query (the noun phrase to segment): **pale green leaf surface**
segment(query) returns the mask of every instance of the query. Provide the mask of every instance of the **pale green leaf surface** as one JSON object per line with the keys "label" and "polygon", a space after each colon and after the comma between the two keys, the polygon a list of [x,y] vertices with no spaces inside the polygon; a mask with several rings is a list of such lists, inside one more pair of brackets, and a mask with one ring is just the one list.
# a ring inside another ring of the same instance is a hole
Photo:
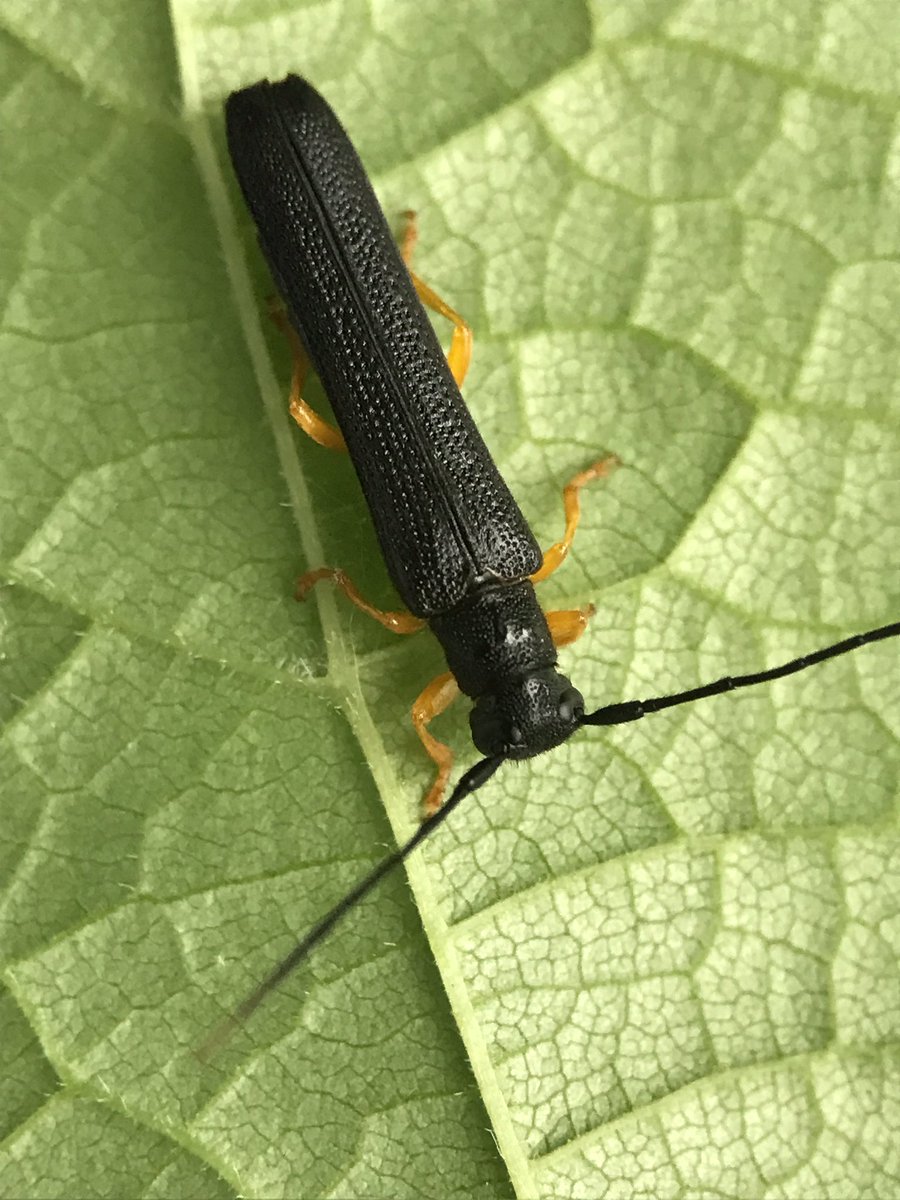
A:
{"label": "pale green leaf surface", "polygon": [[[222,154],[220,101],[232,87],[294,68],[323,88],[351,130],[390,213],[412,206],[422,214],[418,269],[473,321],[477,353],[466,391],[480,425],[543,543],[559,533],[561,482],[591,459],[615,450],[625,466],[588,496],[573,559],[542,590],[549,607],[597,603],[592,629],[564,661],[590,701],[648,695],[775,662],[898,615],[900,196],[898,8],[887,0],[708,0],[543,4],[225,2],[53,7],[3,0],[2,352],[7,384],[0,466],[2,504],[0,934],[3,956],[0,1192],[22,1196],[642,1197],[893,1197],[900,1188],[900,837],[896,828],[900,679],[891,642],[788,681],[581,738],[531,766],[503,772],[327,944],[211,1065],[191,1051],[302,930],[412,823],[427,774],[405,712],[441,657],[429,638],[395,642],[324,592],[318,608],[291,603],[291,579],[306,562],[339,561],[377,601],[392,598],[348,463],[292,435],[284,411],[286,353],[262,317],[267,282]],[[467,734],[462,707],[438,727],[463,750]]]}

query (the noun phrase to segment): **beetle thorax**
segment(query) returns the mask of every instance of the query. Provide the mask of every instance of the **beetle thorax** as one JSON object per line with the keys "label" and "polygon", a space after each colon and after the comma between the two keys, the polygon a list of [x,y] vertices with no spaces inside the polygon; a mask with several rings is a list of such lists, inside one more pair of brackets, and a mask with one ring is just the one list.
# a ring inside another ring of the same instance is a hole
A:
{"label": "beetle thorax", "polygon": [[458,605],[444,613],[430,618],[430,626],[442,645],[449,665],[463,693],[475,699],[487,693],[500,693],[511,682],[556,665],[557,656],[546,620],[535,595],[533,586],[528,579],[479,588]]}

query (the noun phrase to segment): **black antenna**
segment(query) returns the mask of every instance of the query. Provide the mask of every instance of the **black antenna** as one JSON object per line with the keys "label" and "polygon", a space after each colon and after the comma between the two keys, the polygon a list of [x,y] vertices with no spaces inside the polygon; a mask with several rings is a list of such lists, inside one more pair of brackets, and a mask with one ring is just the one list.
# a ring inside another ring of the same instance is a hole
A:
{"label": "black antenna", "polygon": [[403,862],[434,830],[446,820],[463,799],[483,786],[505,760],[501,755],[480,760],[462,776],[448,799],[438,811],[423,821],[409,840],[382,860],[371,872],[362,879],[326,914],[321,918],[269,974],[210,1035],[196,1053],[201,1059],[208,1060],[281,982],[304,962],[311,952],[331,931],[353,907],[375,888],[382,879]]}
{"label": "black antenna", "polygon": [[634,721],[655,712],[744,687],[771,681],[803,670],[816,664],[874,642],[900,635],[900,621],[852,637],[765,671],[741,676],[725,677],[705,685],[670,695],[639,701],[622,702],[602,707],[582,718],[582,724],[601,726],[615,725]]}

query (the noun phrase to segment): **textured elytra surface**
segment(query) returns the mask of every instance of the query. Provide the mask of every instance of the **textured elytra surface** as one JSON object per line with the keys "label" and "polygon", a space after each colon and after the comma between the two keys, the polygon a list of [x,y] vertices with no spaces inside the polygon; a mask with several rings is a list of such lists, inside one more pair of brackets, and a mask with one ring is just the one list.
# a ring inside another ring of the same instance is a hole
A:
{"label": "textured elytra surface", "polygon": [[255,224],[260,245],[283,300],[331,404],[366,499],[387,571],[405,606],[418,617],[431,617],[459,607],[476,579],[522,580],[539,568],[542,552],[491,458],[458,389],[431,324],[352,144],[326,101],[305,80],[292,76],[276,83],[263,81],[233,94],[225,109],[229,156]]}
{"label": "textured elytra surface", "polygon": [[[346,464],[292,438],[283,414],[284,352],[259,322],[266,284],[221,158],[218,107],[224,93],[263,74],[302,69],[324,90],[355,136],[390,212],[416,206],[423,217],[419,270],[474,322],[478,342],[468,397],[484,434],[544,544],[559,532],[559,485],[588,458],[613,449],[626,465],[589,498],[573,561],[542,590],[552,604],[598,603],[592,631],[565,660],[579,688],[599,703],[756,667],[896,615],[898,190],[896,8],[873,0],[816,5],[626,2],[596,7],[503,5],[272,6],[174,5],[174,34],[157,10],[108,3],[71,26],[4,2],[2,125],[20,132],[4,151],[4,354],[2,744],[2,1192],[12,1195],[343,1195],[894,1197],[900,1105],[896,788],[899,676],[890,644],[791,681],[584,740],[494,781],[409,871],[426,936],[404,880],[388,885],[214,1064],[203,1068],[190,1053],[213,1022],[392,838],[378,791],[397,832],[409,830],[425,774],[403,711],[439,658],[429,643],[393,642],[326,596],[321,613],[290,603],[291,577],[311,558],[339,559],[378,600],[391,600]],[[462,714],[441,727],[465,746]]]}

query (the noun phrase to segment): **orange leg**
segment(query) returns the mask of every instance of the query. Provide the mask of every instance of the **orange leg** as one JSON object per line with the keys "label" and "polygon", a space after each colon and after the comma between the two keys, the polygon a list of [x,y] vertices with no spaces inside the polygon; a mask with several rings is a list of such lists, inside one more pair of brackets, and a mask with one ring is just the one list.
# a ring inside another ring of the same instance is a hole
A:
{"label": "orange leg", "polygon": [[471,359],[473,340],[471,328],[459,314],[442,300],[439,295],[414,273],[410,272],[411,277],[417,293],[423,304],[452,322],[454,326],[450,348],[446,358],[457,386],[461,388],[467,373]]}
{"label": "orange leg", "polygon": [[533,582],[540,582],[549,577],[565,560],[574,539],[581,513],[579,495],[580,489],[593,480],[606,477],[620,462],[616,455],[611,455],[601,460],[574,476],[564,489],[563,496],[566,525],[563,539],[553,545],[545,552],[541,567],[530,577]]}
{"label": "orange leg", "polygon": [[427,753],[437,767],[437,773],[433,783],[424,800],[423,807],[425,817],[431,816],[441,807],[442,797],[450,775],[454,755],[448,746],[434,738],[427,729],[427,725],[447,708],[460,693],[455,677],[448,672],[440,675],[430,682],[417,698],[412,707],[412,722]]}
{"label": "orange leg", "polygon": [[307,572],[298,579],[295,591],[295,599],[304,600],[313,586],[322,579],[330,579],[340,588],[354,605],[388,629],[399,634],[409,634],[417,632],[425,626],[426,621],[407,612],[381,610],[369,604],[361,595],[344,571],[338,568],[323,567]]}
{"label": "orange leg", "polygon": [[555,647],[560,648],[571,644],[579,639],[586,630],[590,619],[596,611],[594,604],[588,604],[579,609],[573,610],[557,610],[545,613]]}
{"label": "orange leg", "polygon": [[292,351],[293,367],[289,401],[289,408],[291,415],[303,431],[317,443],[327,448],[346,452],[347,447],[340,431],[317,414],[302,397],[302,391],[309,368],[309,361],[300,339],[288,320],[282,306],[276,301],[270,304],[270,313],[274,322],[287,338]]}
{"label": "orange leg", "polygon": [[413,255],[418,239],[417,213],[413,210],[406,210],[400,214],[404,221],[400,242],[400,248],[401,256],[406,266],[410,267]]}
{"label": "orange leg", "polygon": [[[423,304],[452,322],[454,327],[450,349],[447,355],[448,364],[457,386],[461,388],[470,364],[473,342],[472,330],[462,317],[453,309],[428,285],[410,270],[410,275],[418,295]],[[405,222],[400,242],[401,256],[409,268],[418,236],[416,213],[408,209],[403,215]]]}

